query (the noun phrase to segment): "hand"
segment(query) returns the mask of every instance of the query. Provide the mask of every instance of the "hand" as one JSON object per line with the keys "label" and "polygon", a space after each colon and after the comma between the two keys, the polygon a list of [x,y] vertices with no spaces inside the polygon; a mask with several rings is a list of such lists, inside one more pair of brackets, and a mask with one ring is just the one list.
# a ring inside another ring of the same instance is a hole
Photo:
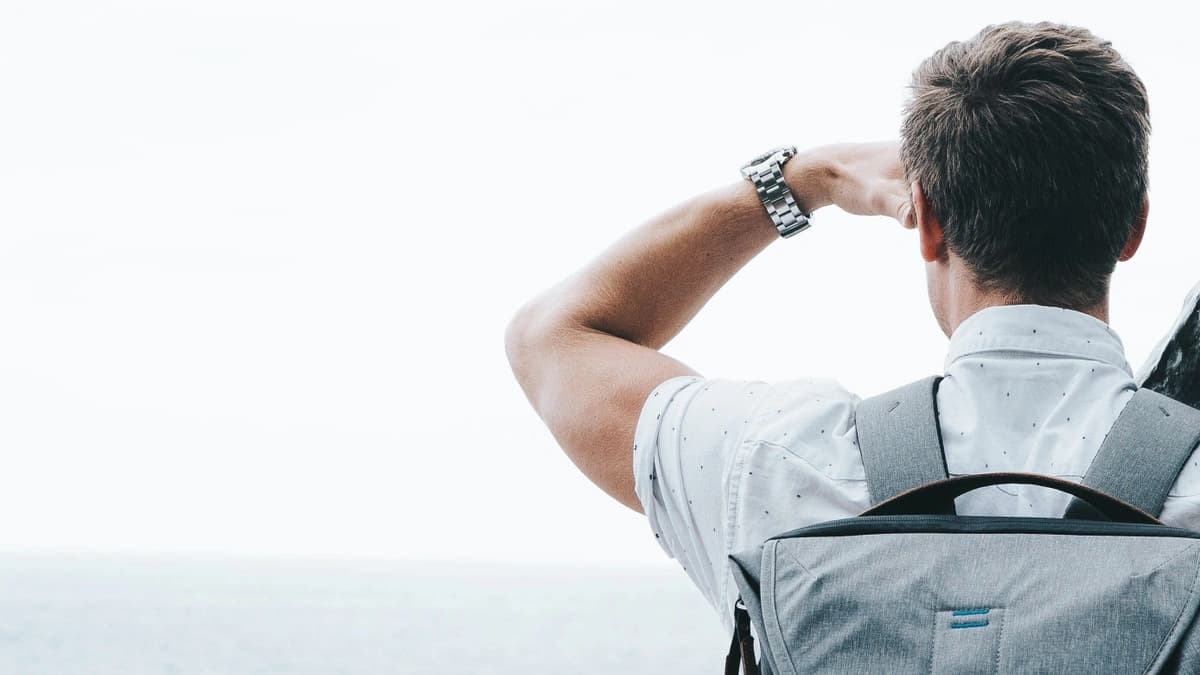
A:
{"label": "hand", "polygon": [[[911,195],[900,165],[898,141],[885,142],[851,143],[822,146],[803,153],[789,164],[795,163],[797,171],[802,172],[790,186],[813,185],[813,190],[803,190],[802,200],[806,208],[813,209],[832,203],[850,214],[890,216],[907,229],[915,228],[912,212]],[[812,180],[813,175],[820,176],[819,180]]]}

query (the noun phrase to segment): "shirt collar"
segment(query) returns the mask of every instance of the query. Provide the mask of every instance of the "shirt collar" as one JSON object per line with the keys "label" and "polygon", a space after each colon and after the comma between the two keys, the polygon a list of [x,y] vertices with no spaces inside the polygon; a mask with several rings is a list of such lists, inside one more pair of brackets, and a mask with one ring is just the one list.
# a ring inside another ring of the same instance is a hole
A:
{"label": "shirt collar", "polygon": [[1029,354],[1048,354],[1098,360],[1120,368],[1132,375],[1132,371],[1126,359],[1123,344],[1116,332],[1106,323],[1088,314],[1071,309],[1032,304],[1014,304],[989,306],[974,313],[961,322],[951,335],[945,365],[947,370],[954,361],[967,355],[996,351],[1023,352]]}

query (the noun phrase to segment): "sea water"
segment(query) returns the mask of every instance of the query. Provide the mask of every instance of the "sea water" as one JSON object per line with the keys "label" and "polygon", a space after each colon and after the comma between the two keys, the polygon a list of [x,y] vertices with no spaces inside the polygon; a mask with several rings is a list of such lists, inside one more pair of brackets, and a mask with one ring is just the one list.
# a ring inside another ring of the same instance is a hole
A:
{"label": "sea water", "polygon": [[716,616],[678,567],[463,563],[7,554],[0,555],[0,675],[282,674],[455,673],[471,674],[564,673],[577,674],[718,672],[728,644]]}

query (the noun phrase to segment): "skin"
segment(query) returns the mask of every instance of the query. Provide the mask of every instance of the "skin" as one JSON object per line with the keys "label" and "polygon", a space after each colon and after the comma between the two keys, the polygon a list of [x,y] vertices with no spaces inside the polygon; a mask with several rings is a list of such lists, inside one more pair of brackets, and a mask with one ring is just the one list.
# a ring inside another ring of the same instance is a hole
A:
{"label": "skin", "polygon": [[[935,317],[944,333],[949,337],[960,322],[983,308],[996,305],[1012,304],[1020,301],[1005,293],[983,291],[975,284],[963,260],[947,250],[943,240],[941,223],[926,200],[919,182],[914,181],[911,185],[913,216],[904,226],[918,229],[921,255],[926,264],[928,294]],[[1132,228],[1130,237],[1118,257],[1118,261],[1126,261],[1134,255],[1143,237],[1149,209],[1148,197],[1143,199],[1142,207]],[[1108,323],[1108,294],[1094,307],[1079,310]]]}
{"label": "skin", "polygon": [[[700,374],[660,351],[737,271],[770,244],[781,240],[749,181],[742,180],[701,194],[672,208],[625,234],[586,266],[524,304],[509,322],[505,336],[506,354],[518,383],[567,456],[600,488],[629,508],[642,512],[634,490],[631,453],[635,428],[643,403],[657,385],[674,376]],[[896,142],[826,145],[801,153],[784,164],[784,177],[803,209],[810,212],[831,205],[855,215],[884,215],[917,232],[919,253],[926,264],[928,294],[933,314],[947,337],[967,317],[985,307],[1015,302],[1008,294],[983,292],[974,284],[963,261],[947,249],[938,217],[925,199],[919,182],[905,183]],[[1149,205],[1146,200],[1119,260],[1128,260],[1136,251],[1143,236]],[[1108,299],[1086,312],[1107,323]]]}

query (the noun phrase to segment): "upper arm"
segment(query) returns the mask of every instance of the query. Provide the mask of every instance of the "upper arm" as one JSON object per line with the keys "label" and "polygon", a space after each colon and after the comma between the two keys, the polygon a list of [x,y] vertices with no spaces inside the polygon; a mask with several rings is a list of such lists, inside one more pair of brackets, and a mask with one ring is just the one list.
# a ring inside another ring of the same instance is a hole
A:
{"label": "upper arm", "polygon": [[637,511],[642,511],[634,486],[632,450],[635,427],[646,399],[658,384],[673,377],[698,374],[682,363],[656,350],[592,329],[561,324],[539,327],[527,325],[519,316],[509,326],[506,336],[506,351],[515,375],[530,402],[568,456],[587,477],[623,504]]}

